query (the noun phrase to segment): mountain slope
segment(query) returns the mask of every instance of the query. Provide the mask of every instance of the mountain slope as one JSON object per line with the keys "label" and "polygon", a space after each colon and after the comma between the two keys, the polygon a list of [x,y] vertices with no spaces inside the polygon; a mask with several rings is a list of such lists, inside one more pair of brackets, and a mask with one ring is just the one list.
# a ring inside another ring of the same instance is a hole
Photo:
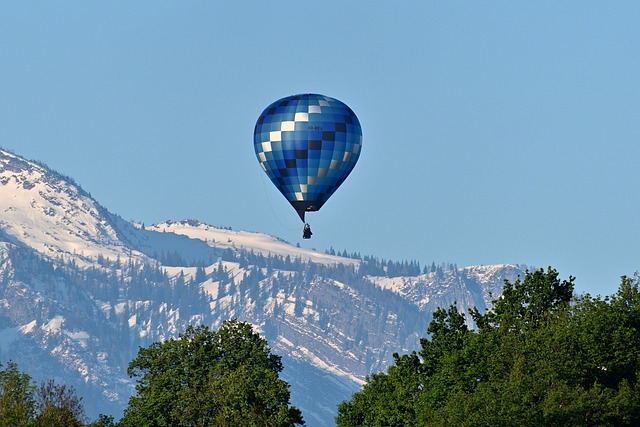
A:
{"label": "mountain slope", "polygon": [[0,360],[15,359],[23,370],[40,379],[53,378],[73,384],[85,398],[85,404],[92,415],[102,412],[119,416],[133,390],[133,383],[126,375],[126,366],[140,347],[178,335],[191,322],[217,327],[231,316],[251,323],[267,338],[274,352],[283,356],[285,378],[291,385],[293,403],[301,408],[309,426],[332,425],[337,403],[349,397],[363,382],[366,375],[386,368],[394,353],[416,349],[435,308],[456,302],[463,311],[472,306],[483,308],[489,303],[489,293],[499,294],[504,278],[514,280],[523,269],[510,265],[465,267],[460,269],[449,266],[424,274],[407,267],[403,276],[393,273],[394,266],[371,257],[352,259],[298,248],[270,235],[216,228],[196,221],[169,221],[147,227],[127,222],[101,206],[71,180],[43,166],[0,149]]}

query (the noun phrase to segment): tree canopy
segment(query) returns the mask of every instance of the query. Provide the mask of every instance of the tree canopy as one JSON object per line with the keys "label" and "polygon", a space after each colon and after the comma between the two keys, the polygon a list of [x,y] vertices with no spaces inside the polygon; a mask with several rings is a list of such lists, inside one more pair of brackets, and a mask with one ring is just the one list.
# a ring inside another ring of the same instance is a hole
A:
{"label": "tree canopy", "polygon": [[250,324],[232,319],[224,322],[219,331],[213,331],[205,326],[190,327],[176,339],[172,339],[140,349],[138,355],[129,365],[128,374],[137,379],[136,394],[130,400],[120,424],[126,426],[288,426],[304,424],[300,411],[289,404],[289,385],[278,377],[283,368],[280,357],[271,353],[266,341],[254,332]]}
{"label": "tree canopy", "polygon": [[7,365],[6,369],[0,370],[0,427],[19,425],[27,425],[32,419],[35,413],[34,386],[31,385],[31,379],[29,375],[19,371],[16,364],[10,361]]}
{"label": "tree canopy", "polygon": [[486,313],[470,310],[477,327],[471,330],[455,306],[437,310],[428,328],[429,338],[421,339],[421,351],[403,355],[394,354],[394,363],[386,372],[371,375],[361,391],[338,406],[337,426],[478,426],[511,425],[529,426],[548,425],[568,426],[637,425],[640,421],[640,294],[637,278],[623,277],[618,292],[611,297],[573,296],[574,279],[560,280],[556,271],[550,268],[526,273],[524,279],[505,283],[504,291]]}
{"label": "tree canopy", "polygon": [[20,372],[15,362],[9,361],[5,369],[0,369],[0,427],[26,426],[31,427],[80,427],[85,425],[86,419],[82,402],[82,398],[77,397],[75,388],[57,384],[52,380],[43,383],[38,387],[33,385],[30,375]]}

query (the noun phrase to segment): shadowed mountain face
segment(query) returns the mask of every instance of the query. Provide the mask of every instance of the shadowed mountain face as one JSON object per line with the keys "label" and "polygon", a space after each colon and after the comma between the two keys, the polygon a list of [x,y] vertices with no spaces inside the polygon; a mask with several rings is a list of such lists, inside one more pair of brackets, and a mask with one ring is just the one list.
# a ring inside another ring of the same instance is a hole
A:
{"label": "shadowed mountain face", "polygon": [[75,386],[92,418],[103,412],[119,418],[135,386],[126,374],[126,367],[140,347],[178,335],[190,324],[203,324],[216,328],[226,319],[234,317],[251,323],[268,341],[274,353],[283,356],[283,378],[291,384],[292,403],[300,408],[309,426],[333,425],[337,404],[360,387],[366,375],[385,369],[395,352],[406,352],[417,348],[435,308],[455,302],[462,311],[474,306],[484,309],[501,290],[504,279],[514,280],[524,269],[510,264],[459,268],[447,264],[423,271],[414,263],[385,262],[372,257],[342,257],[295,247],[273,236],[213,227],[193,220],[157,224],[146,228],[126,221],[101,206],[71,180],[39,164],[0,150],[0,362],[11,360],[39,381],[50,378]]}

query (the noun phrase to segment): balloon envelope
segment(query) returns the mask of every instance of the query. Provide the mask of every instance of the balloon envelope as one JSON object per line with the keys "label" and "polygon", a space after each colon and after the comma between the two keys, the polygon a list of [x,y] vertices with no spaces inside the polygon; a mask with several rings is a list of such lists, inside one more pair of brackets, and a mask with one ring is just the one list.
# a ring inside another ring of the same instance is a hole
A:
{"label": "balloon envelope", "polygon": [[305,212],[319,210],[352,171],[359,157],[362,143],[362,130],[358,119],[354,113],[347,105],[336,99],[317,94],[301,94],[283,98],[269,105],[258,118],[254,131],[254,149],[260,164],[271,180],[299,214],[303,222]]}

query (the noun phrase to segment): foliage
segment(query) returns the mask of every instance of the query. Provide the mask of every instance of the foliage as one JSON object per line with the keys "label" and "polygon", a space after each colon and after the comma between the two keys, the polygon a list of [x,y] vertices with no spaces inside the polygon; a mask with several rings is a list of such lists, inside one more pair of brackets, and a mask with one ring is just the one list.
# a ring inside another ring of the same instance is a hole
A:
{"label": "foliage", "polygon": [[542,425],[637,425],[640,421],[640,303],[639,278],[623,277],[618,292],[610,297],[573,296],[573,279],[560,281],[556,270],[526,272],[524,279],[506,283],[502,296],[493,301],[493,308],[483,315],[476,308],[470,311],[478,329],[469,331],[454,303],[449,309],[437,309],[428,329],[429,339],[421,339],[421,351],[401,356],[395,355],[394,363],[387,372],[372,375],[361,390],[338,406],[337,426],[442,426],[449,425],[472,426],[507,425],[537,426]]}
{"label": "foliage", "polygon": [[113,416],[109,415],[100,414],[97,420],[90,424],[88,424],[88,427],[116,427],[117,424],[115,423],[114,418]]}
{"label": "foliage", "polygon": [[9,361],[6,369],[0,371],[0,427],[5,427],[23,425],[27,425],[35,413],[34,388],[31,384],[31,379],[29,375],[19,372],[17,366],[13,361]]}
{"label": "foliage", "polygon": [[28,426],[37,427],[82,427],[86,419],[81,401],[77,396],[74,389],[62,385],[58,385],[52,380],[42,383],[39,388],[32,385],[30,376],[19,371],[16,364],[10,361],[6,369],[0,371],[0,427]]}
{"label": "foliage", "polygon": [[73,387],[68,387],[64,385],[56,384],[52,379],[46,382],[43,382],[36,392],[36,403],[39,414],[35,419],[34,425],[38,427],[54,427],[58,426],[79,427],[83,425],[86,418],[81,398],[78,398]]}
{"label": "foliage", "polygon": [[304,424],[299,409],[289,405],[289,393],[288,384],[277,376],[283,369],[280,357],[271,353],[266,341],[254,332],[251,325],[233,319],[225,322],[217,332],[203,326],[196,327],[190,326],[179,338],[153,344],[147,348],[141,348],[137,356],[129,365],[129,376],[137,378],[136,395],[131,398],[120,425],[125,426],[292,426],[296,424]]}

